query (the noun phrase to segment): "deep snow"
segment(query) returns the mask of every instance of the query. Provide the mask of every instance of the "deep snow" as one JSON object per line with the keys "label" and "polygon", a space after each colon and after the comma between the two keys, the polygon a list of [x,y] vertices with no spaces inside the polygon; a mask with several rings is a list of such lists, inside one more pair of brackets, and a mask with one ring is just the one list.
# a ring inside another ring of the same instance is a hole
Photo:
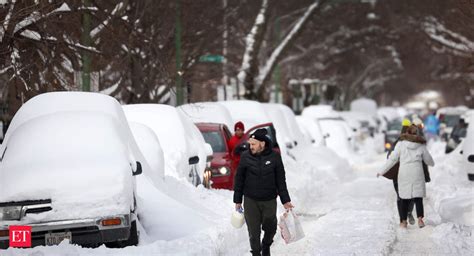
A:
{"label": "deep snow", "polygon": [[[385,154],[376,154],[367,144],[360,155],[353,155],[354,160],[349,162],[338,157],[334,152],[316,147],[294,148],[291,153],[297,160],[284,156],[289,191],[296,211],[300,218],[307,237],[293,244],[286,245],[277,232],[271,255],[440,255],[472,255],[474,251],[472,226],[461,223],[463,219],[445,213],[457,213],[465,202],[459,204],[455,201],[465,199],[473,205],[473,183],[468,182],[465,173],[459,170],[455,155],[444,155],[444,143],[433,143],[429,147],[438,165],[431,170],[432,182],[427,185],[426,212],[427,227],[423,230],[411,225],[406,233],[399,230],[396,208],[396,197],[391,180],[374,177],[385,161]],[[37,255],[240,255],[247,255],[249,248],[246,227],[235,229],[230,225],[230,216],[233,209],[232,192],[224,190],[206,190],[202,186],[194,187],[184,179],[166,176],[162,187],[157,188],[144,176],[139,176],[138,184],[141,230],[140,246],[121,249],[110,249],[103,247],[92,249],[86,249],[64,243],[58,246],[33,248],[25,250],[17,249],[10,249],[3,253],[7,255],[23,255],[27,253]],[[279,205],[277,214],[281,214],[283,207]]]}

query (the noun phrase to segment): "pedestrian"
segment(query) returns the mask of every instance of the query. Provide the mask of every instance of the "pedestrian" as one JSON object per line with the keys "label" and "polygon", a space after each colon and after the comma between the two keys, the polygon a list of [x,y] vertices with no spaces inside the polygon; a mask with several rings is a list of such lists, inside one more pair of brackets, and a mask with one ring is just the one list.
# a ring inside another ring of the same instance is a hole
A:
{"label": "pedestrian", "polygon": [[[261,255],[266,256],[270,255],[270,247],[273,242],[273,238],[277,230],[277,215],[276,217],[277,205],[276,199],[278,195],[285,209],[289,209],[293,208],[286,184],[285,171],[280,154],[272,150],[270,138],[267,135],[267,129],[258,129],[250,136],[249,141],[250,149],[242,153],[241,158],[234,181],[234,195],[233,199],[236,210],[241,209],[243,204],[244,214],[248,229],[251,251],[252,255]],[[265,231],[263,238],[260,242],[261,230]]]}
{"label": "pedestrian", "polygon": [[[403,215],[401,212],[402,206],[401,207],[402,201],[402,200],[399,195],[398,188],[398,178],[399,166],[399,162],[398,162],[388,171],[383,176],[385,177],[392,180],[395,191],[397,195],[397,209],[399,214],[400,220]],[[414,207],[414,203],[415,202],[411,201],[408,206],[408,214],[407,212],[408,219],[410,224],[413,225],[415,224],[415,220],[412,213]],[[409,119],[404,119],[402,122],[402,127],[401,131],[400,136],[406,134],[408,129],[412,124]],[[392,152],[392,151],[396,146],[400,139],[400,137],[395,140],[395,141],[392,148],[387,154],[387,159],[389,158]],[[401,220],[400,223],[402,222]]]}
{"label": "pedestrian", "polygon": [[238,121],[234,126],[234,134],[230,139],[228,143],[229,148],[230,152],[233,152],[234,150],[240,142],[241,141],[244,134],[245,129],[244,124],[240,121]]}
{"label": "pedestrian", "polygon": [[440,125],[440,121],[439,120],[436,116],[436,111],[433,112],[433,113],[426,117],[425,122],[426,126],[425,129],[426,135],[428,140],[436,139],[439,134]]}
{"label": "pedestrian", "polygon": [[243,122],[239,121],[234,125],[234,135],[229,139],[228,144],[231,160],[232,170],[236,170],[240,160],[241,151],[247,148],[241,147],[238,146],[241,144],[245,129]]}
{"label": "pedestrian", "polygon": [[400,164],[398,175],[398,181],[399,197],[401,198],[400,223],[400,227],[405,228],[407,227],[407,216],[409,204],[412,199],[415,202],[419,227],[422,228],[425,226],[423,219],[424,215],[423,199],[426,195],[425,177],[422,165],[423,160],[428,166],[434,166],[434,161],[427,149],[426,144],[420,143],[419,139],[417,126],[411,125],[407,130],[407,136],[402,135],[393,152],[382,169],[382,173],[377,173],[377,177],[384,174],[392,168],[398,161]]}

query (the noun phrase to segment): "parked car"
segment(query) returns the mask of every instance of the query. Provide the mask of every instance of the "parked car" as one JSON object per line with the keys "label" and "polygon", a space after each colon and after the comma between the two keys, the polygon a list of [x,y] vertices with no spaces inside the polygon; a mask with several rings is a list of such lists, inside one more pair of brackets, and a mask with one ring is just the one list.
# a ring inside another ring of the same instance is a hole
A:
{"label": "parked car", "polygon": [[42,94],[31,99],[20,108],[14,117],[0,149],[0,248],[5,249],[9,247],[8,229],[10,225],[24,225],[32,227],[32,246],[58,244],[67,238],[71,243],[87,246],[95,246],[104,243],[109,246],[118,246],[137,245],[139,241],[135,176],[142,173],[142,168],[149,168],[135,142],[120,105],[114,98],[100,94],[76,92],[56,92]]}
{"label": "parked car", "polygon": [[191,183],[196,186],[202,183],[205,187],[209,187],[210,177],[210,169],[212,154],[212,147],[206,143],[201,133],[188,117],[176,108],[168,105],[156,104],[139,104],[135,105],[130,105],[122,106],[129,122],[141,123],[151,128],[158,138],[162,147],[165,158],[165,175],[169,175],[181,178],[185,178]]}
{"label": "parked car", "polygon": [[235,123],[233,122],[232,117],[227,108],[216,102],[197,102],[199,103],[186,104],[177,108],[182,111],[184,115],[191,119],[195,123],[212,123],[225,124],[229,129],[233,129]]}
{"label": "parked car", "polygon": [[385,135],[385,151],[387,152],[393,150],[395,142],[399,137],[401,132],[402,126],[402,121],[398,119],[396,119],[389,122],[388,121],[388,126],[387,131]]}
{"label": "parked car", "polygon": [[267,114],[261,103],[255,101],[243,100],[236,100],[232,101],[223,101],[217,102],[226,108],[232,117],[234,123],[239,122],[237,121],[242,121],[247,128],[256,126],[262,124],[267,123],[271,123],[271,119]]}
{"label": "parked car", "polygon": [[331,106],[323,105],[319,105],[315,106],[309,106],[303,109],[302,116],[308,117],[317,122],[318,122],[324,134],[330,134],[326,139],[327,146],[335,152],[342,157],[346,157],[352,153],[354,148],[352,142],[353,138],[349,132],[350,129],[348,125],[341,117],[337,112],[333,110]]}
{"label": "parked car", "polygon": [[455,125],[458,124],[461,117],[468,109],[464,107],[443,107],[445,108],[440,108],[437,112],[437,116],[440,122],[440,129],[439,134],[441,139],[447,142],[449,138],[451,133],[452,132]]}
{"label": "parked car", "polygon": [[468,128],[466,138],[463,140],[461,153],[463,157],[463,166],[467,172],[468,178],[470,181],[474,181],[474,125],[472,125],[474,122],[474,115],[470,115],[469,120],[469,124],[470,124]]}
{"label": "parked car", "polygon": [[163,150],[158,138],[151,128],[143,124],[131,122],[130,121],[129,125],[136,142],[139,148],[150,167],[150,171],[145,173],[152,181],[157,187],[161,186],[161,183],[164,179],[164,155]]}
{"label": "parked car", "polygon": [[211,188],[227,189],[232,190],[233,188],[234,177],[236,172],[236,166],[232,164],[232,154],[229,149],[228,142],[232,136],[228,128],[225,124],[209,123],[196,123],[196,125],[202,134],[206,142],[211,145],[213,152],[213,157],[211,163]]}
{"label": "parked car", "polygon": [[319,124],[319,123],[312,119],[304,116],[296,116],[296,119],[298,124],[300,128],[303,132],[309,139],[309,140],[313,145],[318,146],[326,146],[326,138],[330,135],[328,134],[323,134],[322,130]]}

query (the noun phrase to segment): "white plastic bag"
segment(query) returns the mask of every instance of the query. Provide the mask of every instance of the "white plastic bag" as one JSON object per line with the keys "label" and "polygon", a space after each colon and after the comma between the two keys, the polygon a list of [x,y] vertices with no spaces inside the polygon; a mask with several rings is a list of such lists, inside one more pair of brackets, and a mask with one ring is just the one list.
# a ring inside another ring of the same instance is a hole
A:
{"label": "white plastic bag", "polygon": [[286,210],[280,217],[280,221],[279,226],[281,230],[281,235],[285,242],[287,244],[298,241],[298,240],[303,239],[305,235],[300,222],[296,214],[291,210]]}
{"label": "white plastic bag", "polygon": [[241,228],[245,222],[245,220],[243,210],[241,207],[240,209],[233,211],[231,218],[231,224],[236,228]]}

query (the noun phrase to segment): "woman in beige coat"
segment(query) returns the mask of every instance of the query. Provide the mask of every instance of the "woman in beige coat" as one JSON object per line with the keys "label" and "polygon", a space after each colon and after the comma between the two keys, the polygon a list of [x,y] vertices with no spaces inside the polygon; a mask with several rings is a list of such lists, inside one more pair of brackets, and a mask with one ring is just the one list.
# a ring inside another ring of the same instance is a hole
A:
{"label": "woman in beige coat", "polygon": [[[411,200],[415,202],[418,219],[418,224],[420,228],[424,227],[425,225],[423,221],[424,214],[423,203],[423,199],[426,195],[425,177],[422,165],[423,160],[428,166],[434,166],[434,162],[432,157],[428,151],[425,144],[415,142],[407,140],[399,141],[394,150],[387,161],[382,170],[382,173],[378,173],[377,177],[384,174],[388,171],[398,162],[400,162],[400,166],[398,176],[399,195],[402,200],[401,207],[402,207],[401,212],[402,213],[400,226],[403,228],[407,228],[407,218],[408,206]],[[408,134],[416,135],[419,129],[413,124],[408,130]]]}

